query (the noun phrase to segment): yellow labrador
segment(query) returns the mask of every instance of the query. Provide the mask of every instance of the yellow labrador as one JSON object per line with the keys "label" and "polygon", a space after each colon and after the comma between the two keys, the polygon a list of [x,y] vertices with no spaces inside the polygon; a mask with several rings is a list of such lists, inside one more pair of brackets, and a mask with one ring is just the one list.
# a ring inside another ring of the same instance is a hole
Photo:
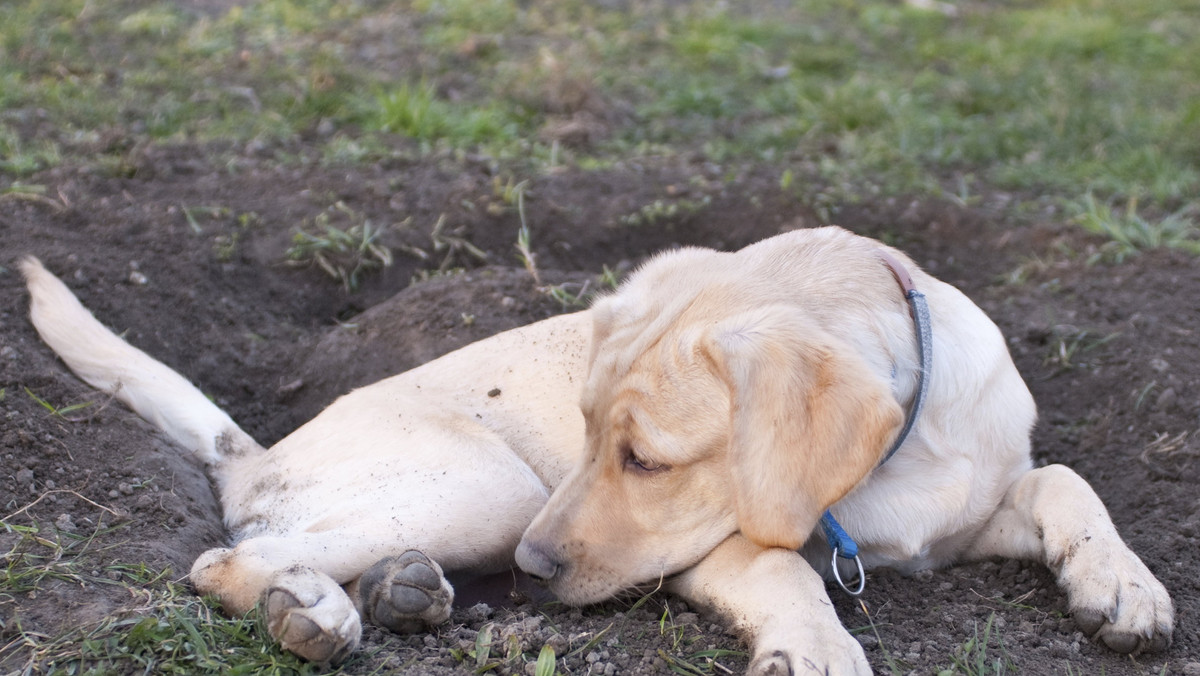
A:
{"label": "yellow labrador", "polygon": [[[1039,559],[1056,571],[1080,626],[1121,652],[1163,648],[1170,642],[1174,609],[1164,588],[1119,538],[1101,502],[1085,482],[1064,466],[1031,469],[1028,440],[1035,409],[995,326],[960,292],[924,274],[899,252],[835,228],[791,232],[730,254],[690,248],[656,257],[592,311],[562,316],[496,336],[347,395],[270,449],[263,449],[182,377],[115,336],[96,321],[63,284],[31,258],[24,262],[34,324],[44,339],[85,382],[112,392],[208,464],[222,500],[233,546],[205,552],[190,576],[199,592],[217,595],[228,612],[241,613],[263,601],[270,633],[286,648],[315,661],[337,661],[356,646],[363,619],[402,632],[445,621],[454,594],[443,573],[497,571],[518,562],[569,603],[592,603],[628,587],[664,578],[675,592],[726,617],[754,645],[753,673],[785,673],[810,667],[831,673],[869,673],[862,650],[836,619],[821,576],[832,571],[827,546],[813,526],[828,507],[859,544],[863,563],[911,571],[979,557],[1004,556]],[[894,458],[878,467],[915,396],[919,368],[912,315],[881,250],[900,261],[930,302],[935,360],[924,410]]]}

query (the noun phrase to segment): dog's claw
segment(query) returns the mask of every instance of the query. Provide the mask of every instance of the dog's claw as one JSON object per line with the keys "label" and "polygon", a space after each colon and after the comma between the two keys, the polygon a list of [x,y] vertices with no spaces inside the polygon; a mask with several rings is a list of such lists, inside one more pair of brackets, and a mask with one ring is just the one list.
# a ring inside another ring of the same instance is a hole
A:
{"label": "dog's claw", "polygon": [[755,676],[792,676],[793,674],[790,661],[782,651],[774,651],[773,653],[761,656],[755,660],[748,670],[748,674]]}
{"label": "dog's claw", "polygon": [[436,563],[420,552],[410,550],[397,557],[388,557],[378,562],[361,575],[358,589],[361,605],[369,621],[398,633],[412,633],[448,620],[454,593]]}

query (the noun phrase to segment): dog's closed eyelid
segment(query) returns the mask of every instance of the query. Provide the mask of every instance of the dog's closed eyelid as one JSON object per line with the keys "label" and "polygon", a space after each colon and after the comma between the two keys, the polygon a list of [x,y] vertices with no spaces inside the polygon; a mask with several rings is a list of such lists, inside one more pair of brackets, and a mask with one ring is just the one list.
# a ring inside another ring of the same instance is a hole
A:
{"label": "dog's closed eyelid", "polygon": [[629,470],[643,474],[652,474],[668,470],[670,466],[647,459],[644,455],[637,453],[632,444],[623,444],[621,447],[621,456],[623,460],[624,467]]}

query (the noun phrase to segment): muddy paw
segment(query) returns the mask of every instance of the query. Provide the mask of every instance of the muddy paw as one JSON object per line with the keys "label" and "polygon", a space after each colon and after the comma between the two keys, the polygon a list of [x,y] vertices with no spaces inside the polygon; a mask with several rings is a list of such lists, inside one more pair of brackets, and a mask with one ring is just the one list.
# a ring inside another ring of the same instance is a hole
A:
{"label": "muddy paw", "polygon": [[1167,591],[1135,554],[1119,542],[1110,546],[1090,542],[1079,548],[1063,565],[1060,574],[1060,582],[1067,591],[1072,615],[1079,628],[1093,639],[1101,641],[1111,649],[1123,653],[1165,650],[1170,644],[1173,631],[1174,608]]}
{"label": "muddy paw", "polygon": [[413,633],[446,621],[450,615],[453,593],[439,566],[423,554],[413,549],[399,556],[382,559],[364,572],[359,581],[358,590],[361,606],[368,620],[398,633]]}
{"label": "muddy paw", "polygon": [[358,613],[350,599],[339,585],[327,576],[308,568],[296,567],[277,574],[265,595],[268,632],[280,643],[282,648],[311,661],[326,664],[335,664],[341,661],[357,646],[361,636],[361,625]]}

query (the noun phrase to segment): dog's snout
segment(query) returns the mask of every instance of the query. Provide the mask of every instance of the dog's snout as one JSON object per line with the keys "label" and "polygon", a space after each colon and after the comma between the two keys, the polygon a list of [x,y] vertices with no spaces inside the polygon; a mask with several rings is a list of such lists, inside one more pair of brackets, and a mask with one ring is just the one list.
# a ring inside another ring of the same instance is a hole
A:
{"label": "dog's snout", "polygon": [[536,579],[543,581],[548,581],[555,577],[560,570],[561,564],[547,552],[545,548],[527,540],[522,540],[517,549],[515,555],[517,565],[525,572]]}

